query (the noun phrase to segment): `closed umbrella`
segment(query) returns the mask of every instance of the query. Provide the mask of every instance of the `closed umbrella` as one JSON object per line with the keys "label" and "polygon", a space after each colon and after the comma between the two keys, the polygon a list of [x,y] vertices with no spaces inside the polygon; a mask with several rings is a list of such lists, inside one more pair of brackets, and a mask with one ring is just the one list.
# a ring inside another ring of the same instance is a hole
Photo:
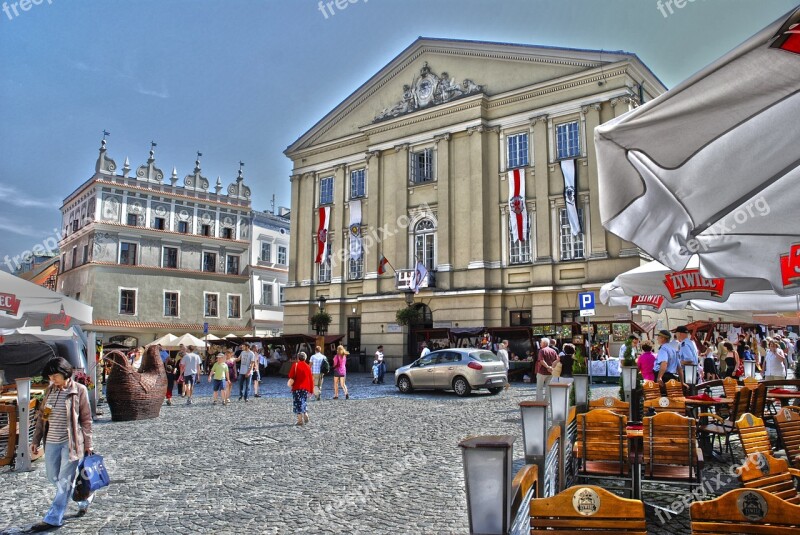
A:
{"label": "closed umbrella", "polygon": [[635,244],[672,269],[682,270],[696,254],[701,272],[708,277],[764,278],[776,292],[783,295],[800,294],[800,217],[796,216],[800,197],[800,152],[796,149],[800,107],[800,8],[759,32],[748,41],[666,93],[595,130],[599,177],[600,213],[604,228]]}

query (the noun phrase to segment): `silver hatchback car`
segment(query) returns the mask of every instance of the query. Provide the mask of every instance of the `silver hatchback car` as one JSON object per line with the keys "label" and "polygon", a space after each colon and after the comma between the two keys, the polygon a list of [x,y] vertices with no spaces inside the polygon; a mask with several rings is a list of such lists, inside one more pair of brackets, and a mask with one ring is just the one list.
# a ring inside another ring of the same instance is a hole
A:
{"label": "silver hatchback car", "polygon": [[500,393],[507,383],[507,374],[502,359],[490,351],[472,348],[457,348],[434,351],[410,364],[399,368],[395,372],[395,383],[400,392],[407,393],[417,389],[429,389],[452,390],[459,396],[466,396],[474,389],[486,389],[493,394]]}

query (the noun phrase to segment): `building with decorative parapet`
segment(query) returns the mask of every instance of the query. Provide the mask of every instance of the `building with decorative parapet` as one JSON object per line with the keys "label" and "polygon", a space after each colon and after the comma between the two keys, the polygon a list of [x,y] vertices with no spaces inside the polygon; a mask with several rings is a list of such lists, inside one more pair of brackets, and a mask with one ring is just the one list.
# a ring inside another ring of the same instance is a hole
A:
{"label": "building with decorative parapet", "polygon": [[193,171],[179,184],[178,172],[174,167],[167,183],[155,160],[156,143],[152,143],[147,161],[130,177],[132,168],[127,158],[119,175],[115,161],[109,157],[103,138],[94,174],[65,199],[62,206],[63,230],[58,288],[60,292],[95,307],[93,324],[87,328],[98,332],[103,340],[135,338],[138,344],[145,344],[168,332],[202,334],[204,324],[208,323],[210,333],[223,336],[231,332],[242,335],[253,334],[250,281],[247,271],[252,231],[250,189],[244,184],[243,163],[239,162],[238,174],[225,191],[218,176],[213,192],[209,191],[209,180],[201,174],[201,155],[198,151]]}
{"label": "building with decorative parapet", "polygon": [[[383,344],[391,367],[410,360],[404,331],[394,316],[409,298],[422,314],[416,329],[521,326],[536,322],[571,322],[578,317],[577,293],[595,289],[645,260],[638,249],[604,230],[598,207],[598,173],[592,137],[594,128],[663,93],[667,88],[634,53],[440,39],[419,38],[287,148],[285,154],[293,161],[289,276],[285,306],[285,332],[310,332],[309,320],[321,295],[333,320],[328,332],[346,334],[348,344],[370,353]],[[416,295],[406,293],[418,261],[429,271]],[[598,306],[598,318],[612,319],[620,311]],[[387,259],[386,272],[379,275],[381,258]],[[331,252],[316,264],[319,253]]]}
{"label": "building with decorative parapet", "polygon": [[283,334],[283,310],[284,292],[288,279],[288,270],[290,237],[290,214],[288,208],[280,207],[276,213],[252,211],[252,239],[250,253],[250,272],[252,281],[253,325],[257,336],[271,337]]}

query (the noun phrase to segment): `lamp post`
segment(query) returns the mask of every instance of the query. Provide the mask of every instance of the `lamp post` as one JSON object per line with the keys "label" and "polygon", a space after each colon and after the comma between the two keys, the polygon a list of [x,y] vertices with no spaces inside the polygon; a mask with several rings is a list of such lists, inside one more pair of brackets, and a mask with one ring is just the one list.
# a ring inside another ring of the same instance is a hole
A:
{"label": "lamp post", "polygon": [[697,370],[698,366],[694,364],[685,364],[684,367],[684,379],[689,388],[692,393],[694,393],[694,389],[697,383]]}
{"label": "lamp post", "polygon": [[17,447],[17,457],[15,465],[15,471],[31,471],[31,457],[29,437],[30,415],[29,411],[30,399],[31,382],[30,378],[17,378],[15,382],[17,387],[17,397],[19,436],[19,441]]}
{"label": "lamp post", "polygon": [[[325,332],[326,332],[327,326],[322,323],[318,322],[315,326],[316,330],[318,336],[324,336]],[[320,295],[317,300],[319,311],[320,313],[324,312],[324,308],[326,300],[325,295]]]}
{"label": "lamp post", "polygon": [[512,468],[513,460],[512,448],[515,437],[507,435],[473,437],[461,441],[459,445],[462,451],[470,529],[470,534],[493,535],[507,535],[511,522],[511,502],[513,498],[511,491],[513,472]]}
{"label": "lamp post", "polygon": [[743,360],[744,367],[745,377],[749,377],[754,378],[755,376],[756,362],[749,360]]}
{"label": "lamp post", "polygon": [[635,387],[638,371],[638,367],[634,366],[622,366],[621,368],[623,383],[623,389],[626,399],[625,401],[630,402],[633,390]]}

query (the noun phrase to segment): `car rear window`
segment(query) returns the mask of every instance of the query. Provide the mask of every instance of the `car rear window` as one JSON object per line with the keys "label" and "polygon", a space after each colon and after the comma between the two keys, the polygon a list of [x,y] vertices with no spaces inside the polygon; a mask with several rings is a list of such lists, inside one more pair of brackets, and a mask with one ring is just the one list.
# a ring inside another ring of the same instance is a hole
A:
{"label": "car rear window", "polygon": [[497,362],[502,359],[490,351],[478,351],[470,354],[471,357],[482,362]]}

